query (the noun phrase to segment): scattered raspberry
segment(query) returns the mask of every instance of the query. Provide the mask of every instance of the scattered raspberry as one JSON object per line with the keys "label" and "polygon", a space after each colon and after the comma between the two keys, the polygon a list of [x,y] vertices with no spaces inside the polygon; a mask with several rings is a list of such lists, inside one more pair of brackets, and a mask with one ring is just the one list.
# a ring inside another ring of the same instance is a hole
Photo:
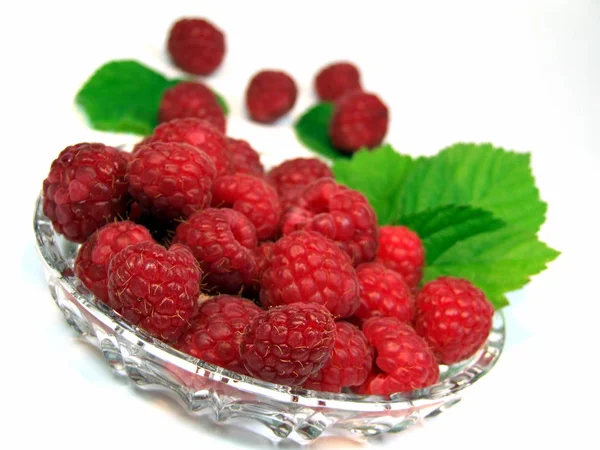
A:
{"label": "scattered raspberry", "polygon": [[203,283],[208,291],[233,294],[241,292],[242,288],[251,288],[257,277],[257,266],[254,256],[254,251],[257,246],[257,240],[255,227],[244,215],[231,209],[216,209],[211,208],[194,213],[189,219],[178,226],[173,242],[187,245],[191,250],[199,264],[204,274]]}
{"label": "scattered raspberry", "polygon": [[290,76],[283,72],[277,71],[261,71],[252,78],[246,92],[246,105],[251,119],[257,122],[268,123],[273,122],[287,113],[292,109],[296,101],[297,95],[297,88],[295,82]]}
{"label": "scattered raspberry", "polygon": [[388,109],[376,95],[358,91],[347,94],[337,100],[329,127],[329,135],[333,146],[340,150],[352,153],[364,147],[371,148],[378,146],[386,135],[388,126]]}
{"label": "scattered raspberry", "polygon": [[353,64],[345,62],[341,62],[332,64],[322,69],[317,75],[315,81],[315,87],[320,100],[325,101],[334,101],[347,93],[354,91],[361,90],[360,75],[358,69]]}
{"label": "scattered raspberry", "polygon": [[316,231],[335,241],[341,249],[347,253],[355,266],[365,262],[370,262],[375,258],[378,244],[378,232],[375,212],[364,195],[337,183],[333,179],[323,178],[312,182],[297,198],[290,202],[283,215],[281,221],[283,235],[299,229]]}
{"label": "scattered raspberry", "polygon": [[310,376],[303,386],[308,389],[339,393],[343,387],[358,386],[364,383],[372,369],[373,361],[373,350],[363,333],[356,327],[345,321],[336,322],[336,337],[334,349],[330,358],[321,369]]}
{"label": "scattered raspberry", "polygon": [[227,295],[222,295],[201,303],[198,313],[192,321],[190,329],[182,335],[175,347],[181,351],[207,362],[243,374],[248,374],[240,358],[240,347],[244,330],[254,317],[261,313],[261,309],[252,302],[241,298]]}
{"label": "scattered raspberry", "polygon": [[280,203],[275,189],[264,180],[250,175],[237,173],[237,174],[218,177],[215,181],[213,189],[213,206],[231,208],[245,215],[254,225],[259,240],[267,240],[273,237],[278,229],[280,214]]}
{"label": "scattered raspberry", "polygon": [[126,212],[128,199],[127,192],[127,184],[125,178],[127,166],[130,155],[100,143],[81,143],[65,148],[53,162],[48,175],[43,184],[43,212],[52,222],[55,231],[75,242],[83,242],[95,231]]}
{"label": "scattered raspberry", "polygon": [[240,348],[241,359],[245,367],[252,376],[271,382],[287,385],[301,385],[313,373],[321,369],[329,358],[334,347],[336,336],[335,323],[330,313],[323,307],[313,303],[308,304],[298,303],[273,308],[256,316],[245,330]]}
{"label": "scattered raspberry", "polygon": [[109,306],[135,325],[138,325],[154,336],[166,342],[175,342],[188,327],[191,319],[197,310],[201,272],[191,252],[182,245],[175,245],[168,250],[154,242],[142,242],[127,247],[115,255],[110,261],[108,275]]}
{"label": "scattered raspberry", "polygon": [[325,163],[318,159],[314,158],[295,158],[297,159],[288,160],[273,168],[269,172],[267,176],[268,181],[277,188],[282,204],[286,204],[300,195],[307,185],[321,178],[333,178],[333,174],[330,168]]}
{"label": "scattered raspberry", "polygon": [[357,391],[362,394],[373,395],[387,395],[399,392],[407,392],[429,386],[436,383],[439,378],[439,367],[432,352],[425,341],[417,335],[411,326],[392,317],[374,317],[367,320],[363,326],[363,331],[368,341],[375,347],[376,353],[375,363],[379,371],[383,372],[370,377]]}
{"label": "scattered raspberry", "polygon": [[379,248],[376,260],[391,269],[399,273],[410,288],[415,291],[421,282],[425,260],[425,251],[422,243],[418,235],[411,230],[403,226],[383,226],[379,228]]}
{"label": "scattered raspberry", "polygon": [[358,319],[367,319],[374,316],[383,316],[394,317],[403,322],[410,323],[412,319],[414,310],[414,300],[410,289],[405,282],[400,274],[378,263],[367,263],[359,265],[356,269],[356,273],[360,284],[360,304],[355,314]]}
{"label": "scattered raspberry", "polygon": [[207,155],[188,144],[172,142],[153,142],[142,147],[128,166],[127,176],[130,194],[139,204],[142,209],[159,218],[164,220],[188,217],[196,211],[200,210],[210,205],[212,184],[215,178],[215,168],[213,163]]}
{"label": "scattered raspberry", "polygon": [[359,283],[355,272],[348,257],[334,243],[318,233],[306,231],[297,231],[281,238],[274,245],[270,262],[262,276],[260,299],[263,306],[267,308],[284,304],[301,303],[315,303],[325,306],[334,316],[342,318],[351,316],[357,309],[359,302]]}
{"label": "scattered raspberry", "polygon": [[483,292],[466,280],[452,277],[441,277],[426,284],[417,296],[416,309],[415,329],[432,347],[439,362],[443,364],[452,364],[471,357],[485,342],[491,330],[494,309],[492,305],[486,298]]}
{"label": "scattered raspberry", "polygon": [[122,221],[108,224],[93,233],[79,249],[75,262],[75,272],[84,285],[93,292],[95,296],[104,302],[108,302],[108,293],[107,289],[108,277],[108,267],[111,258],[121,250],[131,245],[141,242],[152,241],[152,237],[147,229],[130,221]]}
{"label": "scattered raspberry", "polygon": [[260,160],[260,155],[252,148],[248,142],[239,139],[227,138],[228,148],[231,156],[234,169],[234,173],[244,173],[260,177],[264,176],[264,168]]}
{"label": "scattered raspberry", "polygon": [[176,85],[166,90],[163,95],[159,109],[159,122],[167,122],[175,119],[188,118],[194,118],[204,120],[210,123],[222,133],[226,133],[226,120],[224,112],[212,91],[202,83],[194,82],[181,82]]}
{"label": "scattered raspberry", "polygon": [[225,39],[223,33],[207,20],[198,18],[187,18],[180,20],[174,24],[170,31],[168,42],[168,51],[175,65],[187,72],[197,75],[208,75],[215,71],[220,65],[224,57],[225,51]]}
{"label": "scattered raspberry", "polygon": [[185,119],[177,119],[161,124],[155,128],[154,133],[148,142],[170,142],[187,143],[197,148],[207,154],[215,165],[217,176],[232,173],[233,168],[226,140],[222,133],[212,125],[206,121],[193,118],[187,118]]}

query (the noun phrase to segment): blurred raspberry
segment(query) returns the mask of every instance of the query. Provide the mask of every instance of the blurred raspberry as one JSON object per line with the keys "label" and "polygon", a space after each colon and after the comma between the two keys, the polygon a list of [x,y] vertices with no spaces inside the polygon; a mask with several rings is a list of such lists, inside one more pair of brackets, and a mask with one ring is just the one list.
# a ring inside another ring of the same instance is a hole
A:
{"label": "blurred raspberry", "polygon": [[197,75],[208,75],[215,71],[220,65],[225,55],[225,38],[222,32],[205,19],[195,18],[184,18],[175,23],[171,29],[168,39],[168,51],[175,65],[187,72]]}
{"label": "blurred raspberry", "polygon": [[231,156],[234,169],[234,173],[243,173],[260,177],[264,176],[264,168],[260,160],[260,155],[251,147],[249,143],[243,140],[231,138],[227,138],[228,148]]}
{"label": "blurred raspberry", "polygon": [[75,242],[83,242],[98,229],[117,218],[125,214],[128,201],[126,175],[127,165],[130,155],[115,148],[98,143],[81,143],[65,148],[53,162],[47,177],[43,183],[43,212],[51,221],[56,232]]}
{"label": "blurred raspberry", "polygon": [[383,226],[379,228],[379,248],[376,260],[391,269],[397,272],[401,275],[408,286],[414,291],[417,289],[421,281],[425,262],[425,251],[422,243],[418,235],[411,230],[403,226]]}
{"label": "blurred raspberry", "polygon": [[333,178],[333,174],[330,168],[323,162],[316,158],[298,158],[287,160],[271,169],[268,173],[267,179],[277,190],[282,204],[286,204],[300,195],[307,185],[321,178]]}
{"label": "blurred raspberry", "polygon": [[266,70],[258,73],[251,79],[246,92],[246,106],[251,119],[257,122],[268,123],[273,122],[287,113],[292,109],[296,101],[297,95],[297,88],[293,79],[287,74],[283,72]]}
{"label": "blurred raspberry", "polygon": [[318,95],[321,101],[334,101],[349,92],[361,90],[360,76],[358,68],[349,62],[339,62],[324,67],[317,75],[315,81],[315,87]]}

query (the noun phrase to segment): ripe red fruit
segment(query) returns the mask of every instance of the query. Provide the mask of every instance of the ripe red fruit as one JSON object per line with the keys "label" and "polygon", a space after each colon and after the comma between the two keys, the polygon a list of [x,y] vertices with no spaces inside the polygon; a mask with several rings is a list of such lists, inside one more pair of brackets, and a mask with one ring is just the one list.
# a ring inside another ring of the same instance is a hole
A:
{"label": "ripe red fruit", "polygon": [[208,156],[203,152],[188,144],[173,142],[155,142],[142,146],[128,166],[127,179],[131,196],[137,201],[142,209],[162,220],[177,219],[183,217],[188,217],[196,211],[200,210],[210,205],[212,184],[215,178],[215,166]]}
{"label": "ripe red fruit", "polygon": [[240,347],[244,330],[254,317],[261,313],[261,309],[252,302],[248,300],[227,295],[220,295],[204,302],[200,306],[198,313],[193,319],[189,330],[182,335],[175,347],[181,351],[212,364],[243,374],[248,374],[240,358]]}
{"label": "ripe red fruit", "polygon": [[245,329],[240,348],[241,359],[250,375],[270,382],[293,386],[300,385],[313,373],[321,369],[329,358],[334,347],[336,336],[335,323],[330,313],[322,306],[312,303],[306,304],[298,303],[273,308],[256,316]]}
{"label": "ripe red fruit", "polygon": [[297,88],[295,82],[290,76],[283,72],[267,70],[258,73],[252,78],[246,92],[246,106],[251,119],[257,122],[268,123],[273,122],[284,115],[292,109],[296,101],[297,95]]}
{"label": "ripe red fruit", "polygon": [[399,392],[408,392],[435,384],[439,378],[439,367],[432,352],[425,341],[417,335],[411,326],[392,317],[374,317],[364,322],[363,331],[367,339],[375,348],[376,354],[375,363],[380,373],[373,374],[357,391],[362,394],[373,395],[387,395]]}
{"label": "ripe red fruit", "polygon": [[360,305],[354,315],[360,319],[367,319],[374,316],[383,316],[394,317],[403,322],[410,323],[412,319],[414,310],[414,301],[411,290],[404,281],[401,275],[379,263],[367,263],[359,265],[356,269],[356,273],[360,284]]}
{"label": "ripe red fruit", "polygon": [[378,239],[377,219],[373,209],[364,195],[337,183],[333,179],[322,178],[311,183],[296,199],[290,201],[282,216],[281,223],[283,234],[288,234],[293,231],[302,229],[318,232],[337,243],[340,248],[349,255],[354,265],[372,261],[377,253]]}
{"label": "ripe red fruit", "polygon": [[315,88],[321,101],[334,101],[347,93],[361,89],[360,76],[358,69],[353,64],[346,62],[334,63],[323,68],[317,75],[315,81]]}
{"label": "ripe red fruit", "polygon": [[109,306],[133,324],[138,325],[152,335],[166,342],[175,342],[188,327],[191,319],[199,308],[197,302],[200,291],[201,272],[191,252],[185,247],[181,245],[172,246],[169,250],[153,242],[142,242],[127,247],[115,255],[110,261],[108,275]]}
{"label": "ripe red fruit", "polygon": [[270,259],[262,276],[262,288],[260,294],[260,300],[263,306],[267,308],[284,304],[301,303],[315,303],[325,306],[334,316],[342,318],[351,316],[355,312],[359,302],[359,283],[349,258],[331,241],[318,233],[306,231],[297,231],[283,237],[275,243]]}
{"label": "ripe red fruit", "polygon": [[245,174],[238,173],[219,177],[214,181],[212,206],[231,208],[245,215],[255,226],[258,240],[266,240],[272,238],[277,233],[280,215],[280,204],[276,191],[264,179]]}
{"label": "ripe red fruit", "polygon": [[264,168],[260,160],[260,155],[251,147],[249,143],[243,140],[231,138],[227,137],[227,142],[233,165],[233,169],[234,173],[243,173],[259,177],[264,176]]}
{"label": "ripe red fruit", "polygon": [[185,143],[191,145],[200,150],[208,155],[215,165],[217,176],[232,173],[233,168],[226,140],[223,134],[215,127],[207,121],[193,118],[187,118],[183,119],[177,119],[161,124],[155,128],[153,134],[148,140],[149,143],[156,142],[170,142]]}
{"label": "ripe red fruit", "polygon": [[379,228],[379,248],[376,260],[384,265],[400,274],[408,286],[415,291],[421,282],[425,260],[425,251],[422,243],[418,235],[411,230],[403,226],[383,226]]}
{"label": "ripe red fruit", "polygon": [[210,74],[216,70],[222,62],[225,52],[225,38],[223,33],[211,23],[204,19],[196,18],[186,18],[180,20],[174,24],[170,31],[168,39],[168,50],[174,64],[186,72],[198,75],[206,75]]}
{"label": "ripe red fruit", "polygon": [[55,230],[70,240],[76,242],[83,242],[98,229],[120,216],[125,214],[128,200],[127,191],[127,183],[125,179],[127,164],[131,155],[100,143],[81,143],[65,148],[53,162],[47,177],[43,183],[43,213],[51,220]]}
{"label": "ripe red fruit", "polygon": [[159,108],[159,122],[167,122],[175,119],[188,118],[194,118],[206,121],[210,123],[222,133],[226,133],[226,120],[225,115],[214,94],[208,87],[201,83],[195,82],[181,82],[176,85],[166,90],[163,95]]}
{"label": "ripe red fruit", "polygon": [[300,195],[307,185],[321,178],[333,178],[333,174],[330,168],[323,162],[316,158],[297,158],[295,159],[287,160],[279,165],[274,167],[268,172],[267,179],[277,190],[283,205],[286,204]]}
{"label": "ripe red fruit", "polygon": [[329,134],[332,145],[342,151],[352,153],[362,148],[372,148],[381,144],[387,132],[389,116],[387,107],[376,95],[359,91],[355,91],[347,94],[338,99],[335,105],[332,117],[329,126]]}
{"label": "ripe red fruit", "polygon": [[79,249],[77,255],[74,266],[75,272],[84,285],[93,292],[96,297],[104,302],[108,302],[108,268],[110,260],[113,256],[126,247],[140,242],[153,241],[151,234],[146,228],[129,221],[109,223],[93,233]]}
{"label": "ripe red fruit", "polygon": [[240,293],[243,288],[251,288],[258,275],[254,252],[257,246],[257,240],[255,227],[244,215],[231,209],[216,209],[210,208],[195,213],[186,221],[181,223],[177,228],[173,243],[179,243],[188,246],[194,255],[200,266],[204,275],[203,283],[207,291],[232,294]]}
{"label": "ripe red fruit", "polygon": [[415,329],[431,346],[439,362],[443,364],[452,364],[471,357],[485,342],[491,330],[494,309],[482,291],[466,280],[452,277],[441,277],[426,284],[417,296],[416,307]]}
{"label": "ripe red fruit", "polygon": [[373,361],[373,350],[363,333],[355,326],[344,321],[336,322],[336,341],[331,357],[320,370],[310,375],[308,379],[302,386],[308,389],[339,393],[343,387],[358,386],[364,383],[372,369]]}

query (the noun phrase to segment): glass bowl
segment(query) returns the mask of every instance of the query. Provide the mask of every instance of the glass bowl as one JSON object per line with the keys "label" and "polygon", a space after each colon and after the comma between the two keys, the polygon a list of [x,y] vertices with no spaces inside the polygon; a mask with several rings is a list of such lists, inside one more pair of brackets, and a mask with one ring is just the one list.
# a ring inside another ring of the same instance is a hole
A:
{"label": "glass bowl", "polygon": [[41,195],[37,200],[34,218],[34,226],[38,250],[44,263],[44,269],[52,296],[68,322],[82,337],[101,350],[108,364],[116,374],[128,377],[137,388],[156,389],[172,394],[189,413],[209,420],[234,424],[275,440],[290,439],[299,442],[307,442],[325,435],[344,435],[361,437],[401,431],[422,420],[439,414],[458,402],[465,390],[491,370],[499,358],[505,341],[505,327],[502,312],[495,312],[493,326],[487,342],[472,358],[453,366],[441,366],[440,382],[436,385],[409,393],[386,396],[367,396],[351,394],[334,394],[289,387],[262,381],[217,367],[176,350],[128,323],[119,315],[95,298],[81,283],[74,273],[73,265],[78,245],[68,241],[54,231],[51,222],[43,213]]}

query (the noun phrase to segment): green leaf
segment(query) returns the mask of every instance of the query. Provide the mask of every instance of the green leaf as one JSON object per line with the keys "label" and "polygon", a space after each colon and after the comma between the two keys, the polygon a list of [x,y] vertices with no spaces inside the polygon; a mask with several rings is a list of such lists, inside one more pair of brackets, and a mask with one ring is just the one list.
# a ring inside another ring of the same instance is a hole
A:
{"label": "green leaf", "polygon": [[398,154],[389,144],[372,150],[362,150],[354,154],[351,159],[335,159],[332,169],[337,181],[353,189],[360,191],[365,195],[376,212],[379,224],[389,224],[395,219],[407,174],[414,168],[416,162],[409,156]]}
{"label": "green leaf", "polygon": [[431,265],[454,245],[463,240],[479,234],[497,230],[506,225],[503,221],[496,218],[488,211],[468,206],[448,205],[401,217],[398,221],[398,225],[404,225],[417,233],[424,244],[427,265]]}
{"label": "green leaf", "polygon": [[332,146],[328,134],[328,127],[333,111],[333,103],[324,102],[316,105],[308,110],[299,118],[294,127],[297,136],[303,145],[327,158],[335,160],[341,158],[348,157],[348,155],[343,154]]}
{"label": "green leaf", "polygon": [[540,198],[530,166],[530,155],[512,152],[486,144],[459,143],[443,150],[437,155],[426,160],[415,169],[406,183],[399,210],[406,215],[449,204],[468,205],[490,211],[495,216],[509,224],[524,231],[537,232],[544,221],[547,206]]}

